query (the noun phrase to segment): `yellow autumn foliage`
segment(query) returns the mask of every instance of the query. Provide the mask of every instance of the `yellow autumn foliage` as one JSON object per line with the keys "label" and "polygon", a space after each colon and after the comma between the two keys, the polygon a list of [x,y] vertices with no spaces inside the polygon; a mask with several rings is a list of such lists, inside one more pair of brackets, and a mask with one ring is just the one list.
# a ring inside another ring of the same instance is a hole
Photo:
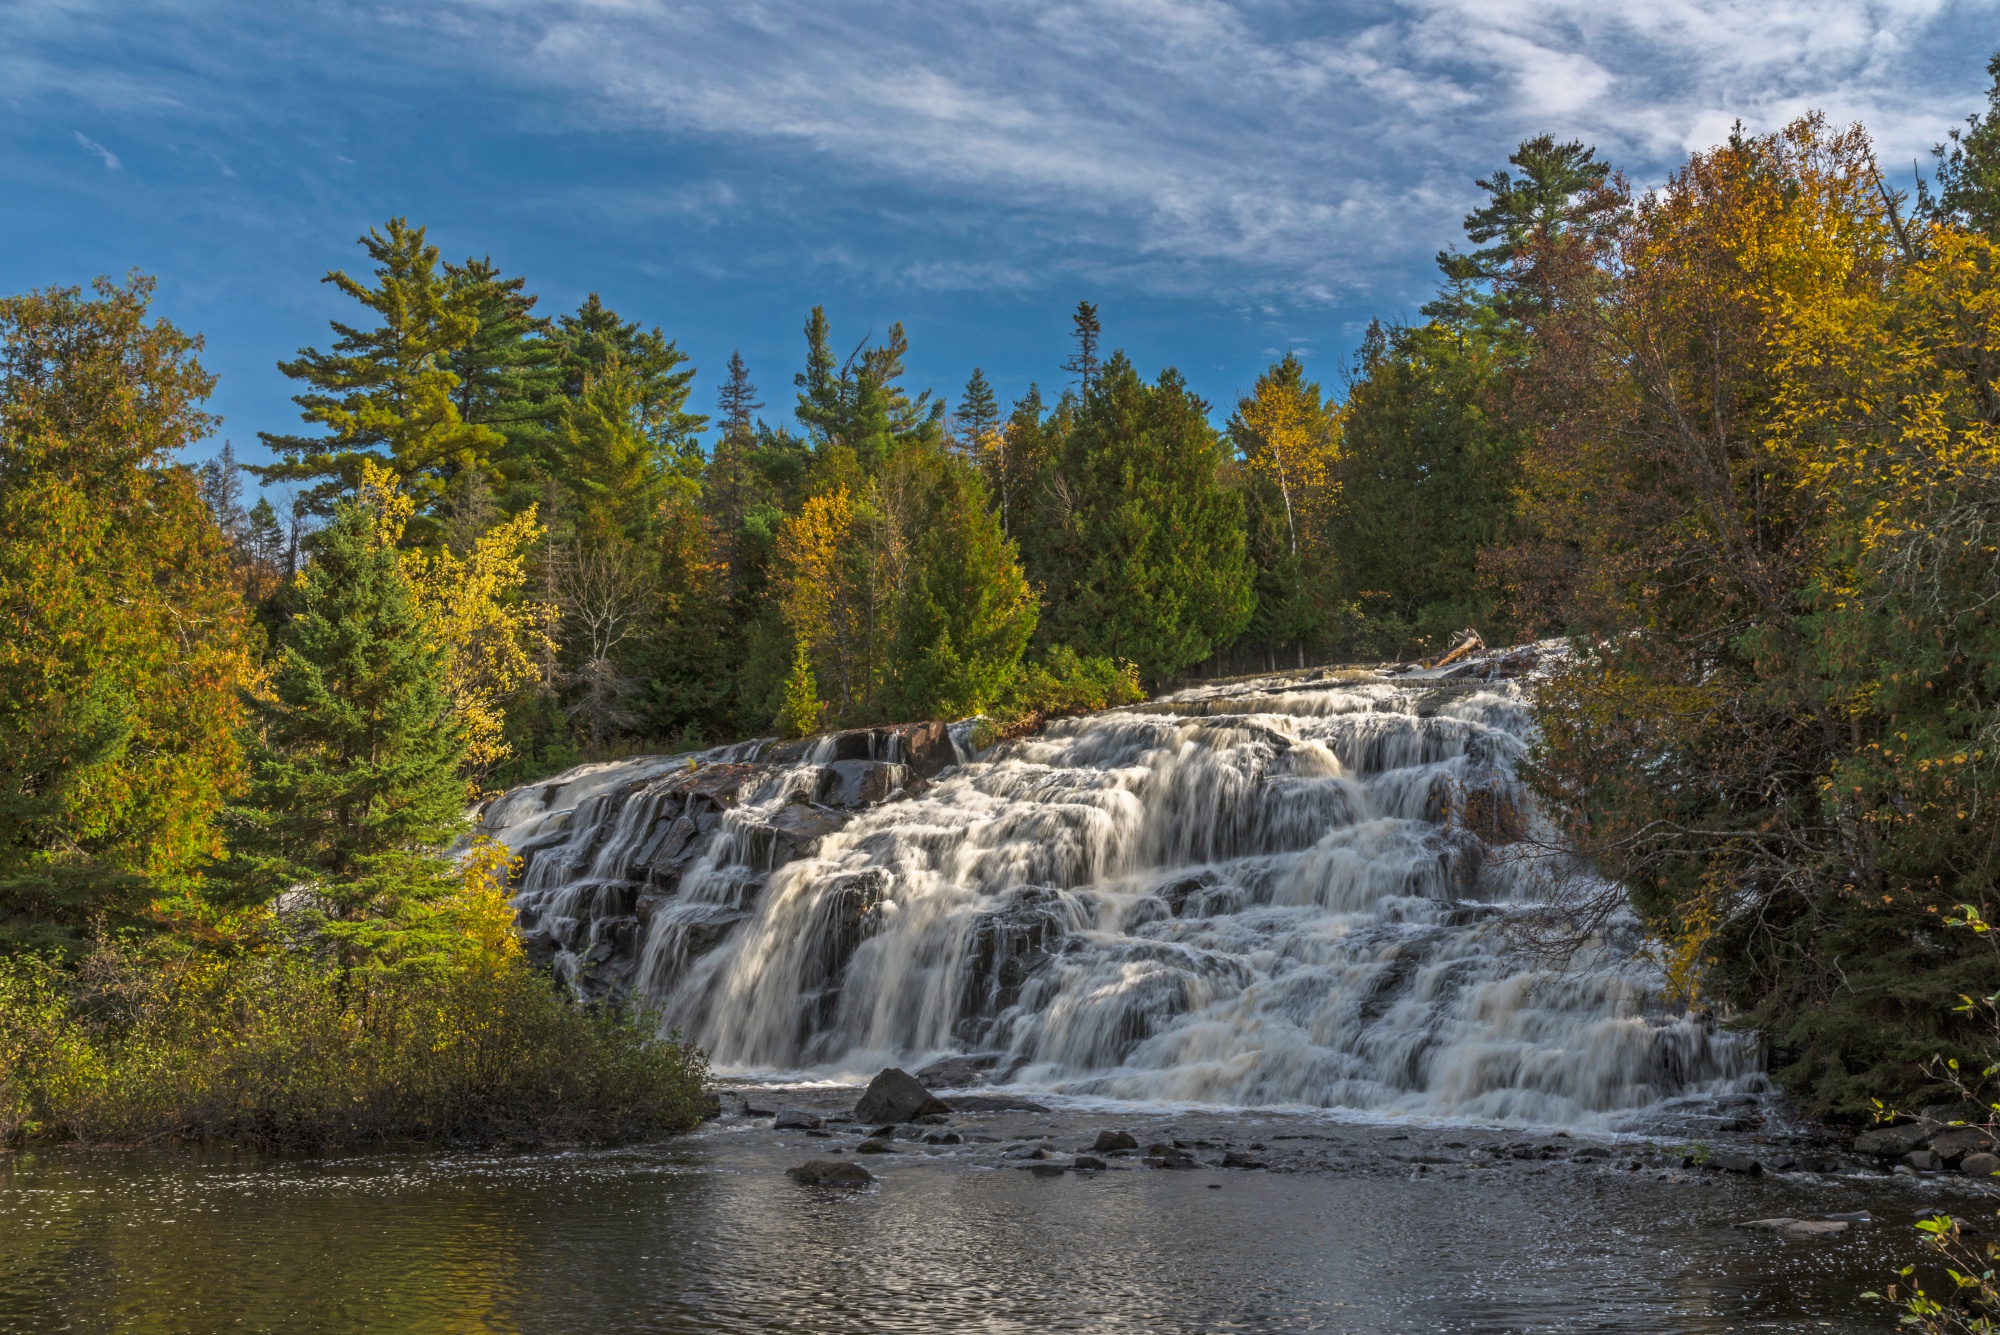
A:
{"label": "yellow autumn foliage", "polygon": [[[539,677],[540,667],[554,652],[545,629],[556,621],[552,610],[518,595],[527,582],[527,554],[545,533],[534,506],[484,533],[463,558],[446,548],[402,552],[401,567],[424,627],[447,650],[447,682],[456,716],[464,724],[468,739],[465,766],[476,781],[493,771],[511,752],[504,738],[506,700]],[[378,536],[385,545],[398,544],[415,506],[392,471],[364,460],[359,490],[379,516]]]}

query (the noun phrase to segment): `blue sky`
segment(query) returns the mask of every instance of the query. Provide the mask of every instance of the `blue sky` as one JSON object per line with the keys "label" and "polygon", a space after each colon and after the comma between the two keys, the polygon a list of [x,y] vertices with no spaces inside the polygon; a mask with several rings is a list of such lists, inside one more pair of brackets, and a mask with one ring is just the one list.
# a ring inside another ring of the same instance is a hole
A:
{"label": "blue sky", "polygon": [[354,237],[395,213],[425,223],[448,257],[489,254],[559,311],[595,290],[625,316],[660,326],[693,356],[704,411],[731,348],[742,349],[775,420],[788,413],[806,309],[823,302],[846,345],[901,319],[911,335],[911,383],[954,394],[976,363],[1009,400],[1034,379],[1057,384],[1073,303],[1098,302],[1107,336],[1148,370],[1175,363],[1222,414],[1272,357],[1294,348],[1332,385],[1370,318],[1413,315],[1483,176],[1522,138],[1546,130],[1592,142],[1643,186],[1741,120],[1768,129],[1811,106],[1870,126],[1886,165],[1908,164],[1984,98],[1986,57],[2000,44],[2000,0],[1763,1],[1464,0],[1016,0],[1012,3],[605,0],[433,0],[420,4],[0,0],[0,291],[141,269],[159,277],[158,312],[206,335],[225,436],[254,458],[256,433],[296,423],[276,359],[326,339],[326,320],[350,314],[320,275],[362,263]]}

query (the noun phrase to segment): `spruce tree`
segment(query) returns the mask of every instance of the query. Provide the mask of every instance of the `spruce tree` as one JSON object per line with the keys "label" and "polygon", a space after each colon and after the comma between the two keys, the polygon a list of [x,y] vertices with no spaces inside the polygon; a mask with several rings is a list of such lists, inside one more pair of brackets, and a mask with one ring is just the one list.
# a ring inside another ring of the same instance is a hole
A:
{"label": "spruce tree", "polygon": [[1076,343],[1076,351],[1069,360],[1064,362],[1061,368],[1077,377],[1077,386],[1080,392],[1088,393],[1101,367],[1097,354],[1101,335],[1101,325],[1096,306],[1080,300],[1073,315],[1073,337]]}
{"label": "spruce tree", "polygon": [[889,704],[898,717],[955,719],[986,712],[1018,678],[1020,659],[1035,629],[1040,607],[1023,574],[1015,545],[1003,535],[978,473],[961,459],[939,453],[928,459],[921,470],[922,499],[914,518],[915,542],[896,616],[895,679]]}
{"label": "spruce tree", "polygon": [[987,440],[996,430],[1000,417],[996,400],[981,368],[975,366],[962,392],[956,415],[962,448],[968,456],[977,458]]}
{"label": "spruce tree", "polygon": [[757,397],[757,388],[751,381],[747,366],[738,349],[731,354],[727,369],[727,378],[718,395],[718,406],[721,416],[721,426],[725,435],[746,440],[753,433],[754,413],[764,405]]}
{"label": "spruce tree", "polygon": [[357,501],[337,505],[331,522],[312,539],[310,561],[288,599],[290,613],[270,668],[268,695],[255,701],[249,792],[233,811],[239,835],[226,874],[259,897],[302,885],[349,918],[379,909],[385,883],[433,883],[437,874],[424,861],[462,828],[467,792],[457,773],[466,745],[448,696],[444,650],[423,633],[395,550],[379,540],[375,512]]}
{"label": "spruce tree", "polygon": [[1046,543],[1052,637],[1082,652],[1129,660],[1158,681],[1229,643],[1248,621],[1254,604],[1245,540],[1242,498],[1218,480],[1225,450],[1200,401],[1170,367],[1148,386],[1121,352],[1101,366],[1062,445],[1058,463],[1062,502],[1052,510]]}

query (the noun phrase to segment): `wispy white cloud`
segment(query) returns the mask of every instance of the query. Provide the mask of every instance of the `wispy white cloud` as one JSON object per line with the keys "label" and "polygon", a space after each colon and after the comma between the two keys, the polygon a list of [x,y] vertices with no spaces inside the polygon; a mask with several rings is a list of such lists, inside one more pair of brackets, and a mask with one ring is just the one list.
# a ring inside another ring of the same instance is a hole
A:
{"label": "wispy white cloud", "polygon": [[[450,0],[425,18],[512,79],[562,94],[578,117],[623,128],[708,137],[792,169],[927,191],[946,208],[1030,218],[1019,230],[1065,248],[1070,265],[1113,269],[1168,288],[1215,283],[1329,296],[1366,289],[1435,247],[1469,202],[1471,179],[1521,138],[1546,129],[1596,142],[1642,177],[1723,136],[1734,120],[1770,128],[1811,107],[1871,125],[1888,161],[1908,161],[1972,105],[1983,81],[1962,40],[1972,30],[2000,34],[1993,0],[1655,0],[1638,7],[1593,0],[1404,0],[1354,18],[1299,0],[985,0],[944,6],[907,0],[696,0]],[[986,263],[1013,272],[1017,259],[911,267],[910,280],[954,285]]]}
{"label": "wispy white cloud", "polygon": [[86,136],[79,131],[73,131],[73,135],[77,143],[88,151],[97,155],[101,160],[106,170],[116,171],[123,167],[119,158],[107,148]]}
{"label": "wispy white cloud", "polygon": [[[844,235],[801,244],[826,265],[921,289],[1029,288],[1053,275],[1247,303],[1402,302],[1428,282],[1426,258],[1452,236],[1481,176],[1522,138],[1545,130],[1595,143],[1643,184],[1742,121],[1769,129],[1812,107],[1870,126],[1887,163],[1909,163],[1979,100],[1986,45],[2000,44],[2000,0],[1360,0],[808,0],[330,0],[294,25],[249,24],[244,0],[172,0],[176,49],[150,66],[87,56],[135,7],[126,0],[25,0],[0,14],[0,82],[17,98],[62,96],[109,114],[255,119],[255,99],[230,73],[302,60],[393,84],[416,105],[476,81],[534,130],[604,129],[711,147],[711,178],[590,184],[583,202],[638,218],[676,217],[707,228],[777,209],[811,232],[834,199],[849,209]],[[893,240],[923,233],[938,240],[925,254],[901,254]]]}

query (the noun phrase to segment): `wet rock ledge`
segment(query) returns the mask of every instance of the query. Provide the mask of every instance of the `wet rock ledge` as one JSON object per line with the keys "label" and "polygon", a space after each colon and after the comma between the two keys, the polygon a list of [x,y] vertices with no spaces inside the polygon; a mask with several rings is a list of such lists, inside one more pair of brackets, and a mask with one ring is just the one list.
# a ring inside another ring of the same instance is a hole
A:
{"label": "wet rock ledge", "polygon": [[[932,722],[857,729],[787,743],[765,739],[682,758],[665,758],[649,773],[579,799],[570,789],[587,787],[592,767],[505,794],[484,814],[488,830],[534,822],[534,833],[516,848],[522,859],[516,903],[524,947],[532,963],[551,968],[585,998],[620,997],[632,991],[649,920],[680,888],[683,876],[712,852],[725,829],[724,815],[770,780],[790,771],[788,801],[760,819],[733,821],[736,846],[726,856],[736,883],[731,900],[685,930],[685,951],[689,959],[713,948],[746,913],[772,871],[817,851],[822,840],[865,809],[920,791],[930,778],[961,758],[947,724]],[[855,914],[868,909],[868,886],[857,886]]]}

